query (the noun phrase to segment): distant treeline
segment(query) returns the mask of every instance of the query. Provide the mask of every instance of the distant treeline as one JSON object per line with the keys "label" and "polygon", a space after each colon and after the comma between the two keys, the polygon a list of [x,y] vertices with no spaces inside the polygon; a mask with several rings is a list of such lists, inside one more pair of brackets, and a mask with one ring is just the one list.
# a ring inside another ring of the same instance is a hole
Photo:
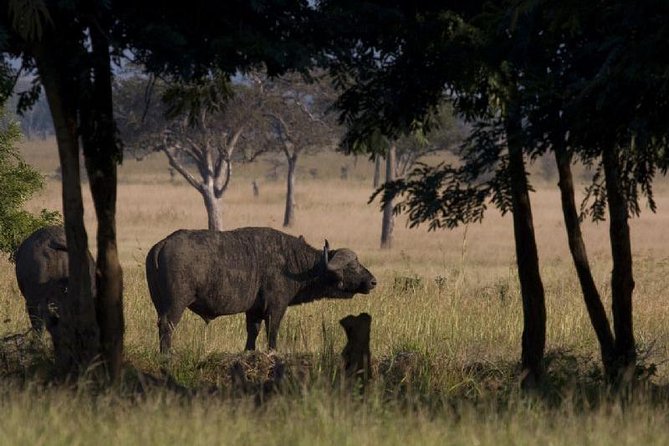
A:
{"label": "distant treeline", "polygon": [[29,90],[31,88],[32,80],[28,78],[22,78],[16,83],[15,92],[5,106],[8,116],[14,118],[19,121],[22,133],[26,139],[38,138],[45,139],[49,136],[54,135],[54,129],[48,103],[42,90],[39,97],[33,106],[28,110],[21,113],[17,113],[17,107],[20,92]]}

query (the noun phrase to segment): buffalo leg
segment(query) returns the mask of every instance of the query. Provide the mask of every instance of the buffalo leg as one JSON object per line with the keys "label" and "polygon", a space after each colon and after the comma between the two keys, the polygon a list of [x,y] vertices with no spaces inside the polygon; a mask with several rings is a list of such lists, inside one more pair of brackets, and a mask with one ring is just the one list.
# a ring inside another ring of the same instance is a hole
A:
{"label": "buffalo leg", "polygon": [[38,305],[33,305],[26,303],[26,307],[33,330],[39,334],[43,333],[44,327],[44,320],[42,314],[46,314],[46,312],[42,313]]}
{"label": "buffalo leg", "polygon": [[246,317],[247,339],[245,350],[252,351],[256,349],[256,340],[259,333],[262,321],[262,317],[258,315],[254,312],[246,312]]}
{"label": "buffalo leg", "polygon": [[159,315],[158,322],[160,349],[161,354],[169,354],[171,349],[172,335],[175,328],[183,314],[183,308],[182,310],[172,311],[162,315]]}
{"label": "buffalo leg", "polygon": [[276,309],[268,311],[265,317],[265,326],[267,331],[269,348],[271,350],[276,350],[278,332],[281,321],[286,309],[282,308],[283,309]]}

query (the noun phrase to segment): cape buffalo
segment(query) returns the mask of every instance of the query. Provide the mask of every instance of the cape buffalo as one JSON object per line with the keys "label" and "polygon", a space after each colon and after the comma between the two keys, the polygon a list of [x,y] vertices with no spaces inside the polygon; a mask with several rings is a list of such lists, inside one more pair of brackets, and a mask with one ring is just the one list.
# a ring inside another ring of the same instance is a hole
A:
{"label": "cape buffalo", "polygon": [[[15,267],[18,286],[26,301],[26,305],[32,327],[39,332],[46,326],[50,333],[57,323],[59,303],[66,297],[68,284],[68,257],[66,239],[64,228],[59,226],[47,226],[34,232],[20,244],[15,254]],[[89,252],[89,266],[91,277],[92,292],[95,297],[95,263]]]}
{"label": "cape buffalo", "polygon": [[246,350],[254,350],[261,322],[265,322],[270,349],[275,349],[280,322],[288,306],[300,304],[323,298],[351,298],[357,293],[367,294],[376,286],[376,279],[358,260],[356,254],[348,249],[329,250],[327,240],[323,251],[312,248],[304,240],[269,228],[243,228],[232,231],[179,230],[154,245],[147,255],[146,272],[150,294],[158,315],[158,324],[161,353],[169,353],[172,333],[187,307],[207,322],[219,316],[245,312],[246,316],[247,337]]}

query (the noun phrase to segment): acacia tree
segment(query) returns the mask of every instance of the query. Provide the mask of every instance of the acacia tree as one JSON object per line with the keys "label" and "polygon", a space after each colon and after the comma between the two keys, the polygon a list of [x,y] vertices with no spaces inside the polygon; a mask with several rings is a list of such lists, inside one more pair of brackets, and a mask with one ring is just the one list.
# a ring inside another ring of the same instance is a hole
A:
{"label": "acacia tree", "polygon": [[[381,237],[380,243],[381,249],[391,249],[393,242],[394,220],[394,208],[392,198],[383,203],[382,214]],[[385,156],[386,165],[385,168],[385,184],[390,184],[396,180],[397,171],[396,158],[397,148],[396,144],[391,143]]]}
{"label": "acacia tree", "polygon": [[373,157],[374,168],[373,175],[373,188],[376,189],[380,186],[381,170],[382,156],[379,154],[374,154]]}
{"label": "acacia tree", "polygon": [[[626,381],[634,374],[636,353],[632,324],[632,291],[634,287],[628,217],[639,214],[638,200],[641,194],[647,195],[653,211],[652,180],[656,169],[666,170],[667,129],[665,124],[667,88],[662,75],[669,63],[658,55],[666,53],[666,25],[654,25],[656,9],[646,2],[632,7],[622,2],[607,5],[604,15],[597,4],[566,5],[548,1],[527,1],[503,5],[506,9],[498,14],[498,27],[515,37],[511,39],[508,59],[522,55],[521,67],[523,75],[521,101],[525,150],[533,156],[546,150],[553,150],[558,169],[563,212],[570,248],[590,319],[600,345],[602,360],[607,377],[615,381]],[[592,208],[582,207],[596,219],[603,219],[608,204],[613,263],[612,286],[613,333],[591,273],[580,229],[570,164],[574,158],[599,166],[594,182],[585,192],[595,199]],[[624,36],[639,36],[628,42]],[[642,31],[648,26],[656,32]],[[579,26],[565,25],[568,21]]]}
{"label": "acacia tree", "polygon": [[[466,130],[462,122],[457,121],[449,104],[443,103],[436,110],[435,124],[429,127],[428,133],[419,125],[413,125],[410,133],[391,139],[385,136],[378,130],[372,130],[365,134],[344,140],[344,148],[353,153],[365,152],[370,153],[375,163],[374,184],[380,183],[375,189],[379,187],[386,188],[396,180],[404,178],[417,163],[424,157],[447,151],[453,151],[463,140]],[[392,197],[387,197],[382,206],[381,239],[380,243],[381,249],[392,249],[392,241],[395,211]],[[385,159],[385,182],[380,184],[381,159]],[[370,201],[379,193],[378,189]]]}
{"label": "acacia tree", "polygon": [[[419,127],[410,134],[402,136],[388,145],[385,159],[386,163],[384,188],[397,180],[404,178],[422,158],[449,150],[453,150],[456,145],[462,142],[464,129],[457,123],[452,113],[452,108],[447,104],[442,104],[438,112],[437,122],[431,130],[429,134],[425,134]],[[394,204],[392,198],[384,201],[382,208],[381,249],[392,249],[392,244],[394,225]]]}
{"label": "acacia tree", "polygon": [[[652,185],[656,171],[666,172],[669,161],[669,129],[666,124],[666,117],[669,112],[669,89],[666,82],[666,73],[669,66],[669,27],[663,18],[669,11],[668,4],[649,1],[637,2],[633,5],[622,1],[604,4],[596,2],[565,8],[551,2],[536,1],[527,4],[547,25],[553,37],[560,45],[560,60],[565,68],[555,73],[565,73],[558,80],[564,93],[561,97],[562,120],[569,132],[568,138],[554,138],[556,148],[561,143],[587,163],[599,163],[599,171],[587,192],[594,199],[589,213],[596,219],[602,219],[607,208],[613,266],[611,281],[614,342],[608,368],[614,377],[626,381],[633,376],[636,366],[636,343],[634,338],[632,304],[634,285],[629,219],[640,213],[639,199],[644,194],[648,199],[651,210],[655,210]],[[563,20],[571,20],[578,15],[578,27],[565,27]],[[609,323],[600,317],[601,333]],[[606,347],[601,341],[603,357]]]}
{"label": "acacia tree", "polygon": [[[3,59],[20,58],[23,69],[38,75],[38,82],[19,100],[19,109],[30,107],[40,86],[44,88],[54,124],[62,172],[64,222],[68,246],[69,276],[68,301],[61,309],[63,341],[55,353],[57,366],[62,376],[74,376],[87,369],[100,353],[109,377],[115,379],[120,375],[123,343],[122,274],[117,252],[115,210],[116,204],[117,165],[121,160],[121,148],[117,138],[113,116],[112,83],[112,61],[131,53],[150,73],[189,79],[204,77],[215,67],[230,75],[259,63],[265,63],[270,74],[277,74],[289,68],[299,69],[311,63],[309,45],[297,32],[304,23],[310,9],[306,1],[294,0],[259,3],[238,0],[224,3],[195,0],[186,14],[181,4],[167,2],[78,0],[25,2],[21,0],[11,0],[0,7],[0,50]],[[96,279],[98,295],[94,305],[89,282],[86,232],[83,220],[83,206],[79,169],[79,157],[82,147],[98,223]],[[3,71],[1,83],[18,77]]]}
{"label": "acacia tree", "polygon": [[[574,50],[583,43],[582,39],[571,32],[547,32],[541,33],[534,31],[531,41],[526,43],[529,62],[525,65],[530,81],[525,83],[525,107],[526,133],[529,144],[535,144],[539,152],[553,150],[559,178],[558,186],[560,190],[563,215],[570,250],[590,320],[599,343],[603,367],[608,378],[615,379],[618,374],[618,363],[614,337],[598,290],[593,278],[580,226],[580,218],[575,199],[574,185],[571,164],[578,155],[569,137],[567,117],[567,100],[564,92],[569,90],[568,86],[578,75],[573,68],[575,63]],[[535,22],[545,24],[553,20],[548,9],[531,7],[526,8],[526,14],[533,16]]]}
{"label": "acacia tree", "polygon": [[[401,184],[416,200],[397,204],[398,211],[408,210],[413,225],[430,219],[432,228],[480,219],[489,196],[503,212],[512,211],[516,253],[523,305],[524,322],[521,360],[526,384],[536,383],[542,375],[545,340],[545,313],[544,292],[540,275],[525,166],[517,67],[499,59],[507,39],[494,28],[467,20],[481,4],[474,2],[453,12],[447,5],[422,5],[419,12],[411,2],[398,2],[390,6],[374,1],[362,5],[343,0],[332,0],[320,4],[333,23],[347,23],[348,27],[332,34],[328,51],[335,55],[336,63],[331,65],[336,82],[344,91],[338,102],[348,126],[347,138],[354,141],[378,130],[391,139],[410,132],[418,121],[428,129],[433,125],[437,105],[446,98],[454,99],[456,109],[464,118],[478,125],[463,156],[466,164],[459,168],[439,165],[436,170],[423,165],[416,170],[424,181],[398,181],[386,186],[386,191],[397,191],[394,185]],[[454,188],[447,198],[439,190],[445,181]],[[385,193],[384,205],[396,194]],[[431,203],[422,208],[426,196]]]}
{"label": "acacia tree", "polygon": [[427,133],[418,127],[408,135],[401,136],[396,141],[397,154],[395,164],[395,178],[404,178],[422,158],[446,152],[456,152],[458,147],[465,140],[467,129],[463,122],[455,118],[453,107],[448,103],[442,103],[437,110],[434,124]]}
{"label": "acacia tree", "polygon": [[[122,334],[122,311],[107,311],[117,303],[120,310],[120,296],[104,284],[98,283],[99,320],[106,319],[104,328],[115,327],[101,333],[91,292],[86,231],[83,222],[83,203],[81,194],[79,170],[80,138],[89,149],[84,152],[88,160],[96,157],[92,133],[88,132],[85,138],[80,130],[93,119],[90,114],[78,114],[88,105],[92,105],[91,96],[96,84],[105,84],[105,74],[100,72],[93,80],[93,71],[103,68],[98,64],[100,53],[108,55],[109,46],[105,36],[101,36],[97,27],[102,25],[99,15],[94,13],[81,18],[74,4],[53,4],[12,1],[0,10],[0,23],[5,39],[0,45],[4,57],[13,56],[21,58],[24,69],[39,73],[38,82],[18,99],[20,109],[35,101],[40,85],[44,88],[56,131],[63,181],[63,210],[68,247],[69,273],[68,300],[60,308],[63,342],[55,346],[56,366],[61,375],[69,376],[80,373],[102,351],[113,376],[120,370],[122,344],[117,340]],[[97,213],[102,224],[98,226],[98,271],[120,290],[120,267],[115,253],[114,212],[115,168],[106,163],[104,167],[92,172],[91,188],[94,201],[106,207],[104,215]],[[99,134],[114,134],[106,126],[110,123],[101,116],[97,122]],[[112,138],[113,149],[104,158],[114,161],[119,153]],[[101,111],[105,106],[105,98],[96,98]],[[101,193],[100,185],[110,185],[109,193]],[[90,45],[84,45],[84,37],[90,31]]]}
{"label": "acacia tree", "polygon": [[263,85],[262,95],[264,114],[270,122],[270,129],[279,146],[279,150],[284,154],[287,164],[287,181],[286,198],[283,227],[291,227],[295,222],[295,187],[298,161],[301,155],[314,153],[335,145],[339,131],[333,115],[329,113],[334,98],[330,85],[316,74],[311,75],[316,79],[306,80],[300,74],[292,74],[274,79],[256,77]]}
{"label": "acacia tree", "polygon": [[[490,2],[485,9],[476,1],[464,7],[457,5],[422,5],[419,11],[404,1],[388,6],[373,1],[360,6],[344,1],[324,2],[339,23],[349,23],[358,41],[353,52],[338,55],[354,70],[343,70],[342,79],[355,79],[339,103],[359,125],[349,137],[355,138],[379,127],[390,134],[410,128],[413,119],[428,119],[442,93],[455,101],[457,111],[475,123],[473,136],[462,154],[466,163],[458,168],[446,165],[416,168],[409,178],[386,187],[385,201],[404,192],[405,196],[395,209],[407,211],[414,225],[429,221],[432,229],[481,218],[488,198],[504,211],[513,212],[517,256],[524,306],[523,365],[531,377],[540,377],[545,328],[543,292],[538,271],[524,159],[553,149],[559,169],[564,214],[571,248],[590,317],[598,337],[607,374],[627,375],[634,370],[635,358],[631,299],[634,285],[627,219],[638,212],[639,193],[648,194],[653,209],[651,182],[656,169],[666,170],[667,146],[667,67],[667,25],[659,19],[656,1],[630,5],[620,2],[571,3],[531,0]],[[574,154],[586,162],[601,162],[601,168],[587,194],[595,198],[591,213],[599,219],[609,207],[614,268],[612,274],[613,306],[615,341],[591,276],[575,208],[569,163]],[[368,20],[370,14],[381,18],[360,32],[354,19]],[[341,19],[353,10],[353,22]]]}
{"label": "acacia tree", "polygon": [[[257,83],[230,85],[227,78],[213,78],[190,84],[179,84],[169,87],[160,82],[139,78],[130,78],[118,82],[116,89],[116,117],[122,137],[130,149],[140,158],[148,152],[159,151],[165,154],[171,167],[202,195],[208,219],[208,229],[213,230],[223,230],[223,198],[230,184],[234,162],[250,162],[270,149],[270,132],[263,115],[264,110],[261,86]],[[147,104],[142,93],[152,87],[154,95],[162,96],[162,101],[153,101]]]}

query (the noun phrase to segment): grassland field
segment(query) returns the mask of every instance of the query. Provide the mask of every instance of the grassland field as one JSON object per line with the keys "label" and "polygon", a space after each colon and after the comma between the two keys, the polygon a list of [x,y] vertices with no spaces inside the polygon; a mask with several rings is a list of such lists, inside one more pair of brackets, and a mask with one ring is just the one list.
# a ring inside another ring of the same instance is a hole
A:
{"label": "grassland field", "polygon": [[[522,313],[516,272],[511,218],[489,208],[484,222],[448,231],[428,232],[426,228],[408,229],[404,216],[396,219],[393,249],[379,249],[381,218],[378,203],[367,204],[372,188],[372,162],[336,154],[323,154],[303,159],[298,171],[296,225],[287,230],[319,248],[326,237],[333,247],[351,247],[380,281],[373,294],[345,301],[325,300],[289,309],[279,332],[278,356],[303,365],[306,372],[259,405],[257,396],[201,391],[187,398],[168,390],[155,389],[139,395],[129,390],[115,389],[100,393],[39,384],[39,373],[27,380],[4,379],[0,386],[0,444],[352,444],[669,444],[669,401],[662,389],[669,385],[669,279],[669,183],[661,177],[656,184],[657,214],[646,210],[631,223],[636,285],[634,297],[635,332],[645,365],[654,367],[649,382],[623,397],[612,397],[600,381],[597,343],[586,313],[569,253],[555,179],[543,177],[535,165],[531,179],[536,190],[531,196],[547,303],[548,377],[545,392],[536,396],[522,396],[517,385],[516,363],[520,355]],[[129,376],[134,369],[158,375],[164,365],[158,353],[156,318],[145,281],[144,257],[152,245],[178,228],[203,228],[207,222],[200,195],[179,178],[170,178],[165,157],[155,153],[140,162],[127,158],[119,170],[118,239],[124,274],[125,350]],[[229,361],[239,357],[245,340],[243,315],[220,317],[208,325],[189,312],[177,328],[169,372],[180,385],[190,389],[226,389]],[[275,182],[267,178],[269,162],[235,166],[231,187],[224,200],[225,227],[270,226],[281,230],[285,189],[283,172]],[[365,311],[372,315],[372,352],[378,374],[363,398],[353,396],[337,382],[338,355],[346,341],[338,319]],[[61,209],[59,180],[52,178],[58,164],[54,140],[23,142],[23,157],[48,177],[44,191],[29,203],[30,209]],[[0,262],[0,337],[26,331],[29,324],[10,263],[3,258]],[[607,223],[584,223],[583,230],[595,278],[606,304],[610,307],[610,261]],[[95,223],[89,191],[84,189],[87,231],[94,252]],[[405,276],[421,278],[417,287],[397,286]],[[349,179],[339,179],[340,166],[349,165]],[[250,183],[257,179],[261,195],[254,199]],[[267,361],[267,355],[254,356],[247,361]],[[258,345],[267,350],[263,332]]]}

